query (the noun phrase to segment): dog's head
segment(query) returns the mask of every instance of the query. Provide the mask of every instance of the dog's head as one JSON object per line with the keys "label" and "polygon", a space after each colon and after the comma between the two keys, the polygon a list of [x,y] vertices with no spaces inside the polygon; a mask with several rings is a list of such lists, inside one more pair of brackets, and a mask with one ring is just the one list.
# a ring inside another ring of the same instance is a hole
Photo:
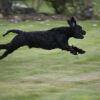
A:
{"label": "dog's head", "polygon": [[86,31],[82,30],[82,27],[79,25],[77,25],[76,21],[73,16],[69,21],[68,19],[68,23],[70,26],[70,36],[78,39],[83,39],[85,34],[86,34]]}

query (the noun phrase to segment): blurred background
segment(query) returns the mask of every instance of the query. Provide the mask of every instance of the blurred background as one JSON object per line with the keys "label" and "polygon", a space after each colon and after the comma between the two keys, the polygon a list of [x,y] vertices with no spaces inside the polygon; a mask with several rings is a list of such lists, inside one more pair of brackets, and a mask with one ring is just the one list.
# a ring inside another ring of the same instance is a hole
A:
{"label": "blurred background", "polygon": [[0,0],[0,18],[2,18],[12,21],[18,21],[35,20],[53,20],[51,19],[58,20],[65,20],[69,17],[72,16],[76,16],[77,19],[87,20],[88,19],[100,19],[100,10],[99,8],[100,0]]}
{"label": "blurred background", "polygon": [[[57,27],[68,26],[66,20],[74,15],[77,20],[77,24],[81,25],[83,30],[87,32],[84,39],[80,40],[80,39],[71,38],[69,41],[69,45],[74,45],[86,51],[86,54],[74,56],[69,52],[63,51],[59,49],[49,50],[45,50],[37,48],[30,49],[26,46],[20,48],[13,53],[2,60],[0,60],[0,100],[57,100],[100,100],[100,0],[0,0],[0,44],[9,43],[17,34],[11,33],[5,37],[1,36],[10,29],[17,29],[22,30],[27,32],[30,31],[35,31],[48,30],[52,28]],[[3,54],[4,50],[0,50],[0,56]]]}

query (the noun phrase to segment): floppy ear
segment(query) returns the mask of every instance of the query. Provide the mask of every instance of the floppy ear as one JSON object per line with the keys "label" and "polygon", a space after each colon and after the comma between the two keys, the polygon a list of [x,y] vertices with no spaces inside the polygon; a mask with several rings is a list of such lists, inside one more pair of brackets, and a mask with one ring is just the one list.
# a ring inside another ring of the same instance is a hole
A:
{"label": "floppy ear", "polygon": [[69,21],[68,19],[68,24],[72,27],[74,27],[76,25],[76,21],[73,16]]}

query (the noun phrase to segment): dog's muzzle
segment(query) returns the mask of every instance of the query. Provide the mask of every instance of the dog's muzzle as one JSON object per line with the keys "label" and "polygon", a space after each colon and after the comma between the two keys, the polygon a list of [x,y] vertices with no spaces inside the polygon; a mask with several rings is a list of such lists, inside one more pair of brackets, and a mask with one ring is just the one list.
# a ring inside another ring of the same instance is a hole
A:
{"label": "dog's muzzle", "polygon": [[85,34],[80,34],[75,38],[79,39],[83,39]]}
{"label": "dog's muzzle", "polygon": [[80,37],[80,39],[83,39],[85,34],[86,34],[86,31],[83,31]]}

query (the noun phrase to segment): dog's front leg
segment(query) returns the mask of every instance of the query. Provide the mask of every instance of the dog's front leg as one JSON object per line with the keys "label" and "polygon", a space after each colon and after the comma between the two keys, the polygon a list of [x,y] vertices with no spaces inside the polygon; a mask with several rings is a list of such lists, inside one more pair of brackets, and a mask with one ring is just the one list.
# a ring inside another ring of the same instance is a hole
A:
{"label": "dog's front leg", "polygon": [[70,53],[74,54],[72,55],[77,55],[79,53],[75,52],[77,51],[73,49],[72,46],[66,45],[67,50],[71,52]]}
{"label": "dog's front leg", "polygon": [[64,42],[62,38],[57,38],[57,41],[56,41],[59,48],[61,48],[63,50],[71,51],[69,52],[73,54],[73,55],[77,55],[77,52],[71,47],[73,46],[69,46],[68,43]]}
{"label": "dog's front leg", "polygon": [[75,46],[72,46],[73,49],[80,54],[84,54],[85,52],[85,51]]}
{"label": "dog's front leg", "polygon": [[78,53],[72,48],[73,47],[68,45],[64,44],[66,45],[62,45],[61,49],[64,50],[70,51],[70,53],[74,54],[72,55],[77,55]]}

